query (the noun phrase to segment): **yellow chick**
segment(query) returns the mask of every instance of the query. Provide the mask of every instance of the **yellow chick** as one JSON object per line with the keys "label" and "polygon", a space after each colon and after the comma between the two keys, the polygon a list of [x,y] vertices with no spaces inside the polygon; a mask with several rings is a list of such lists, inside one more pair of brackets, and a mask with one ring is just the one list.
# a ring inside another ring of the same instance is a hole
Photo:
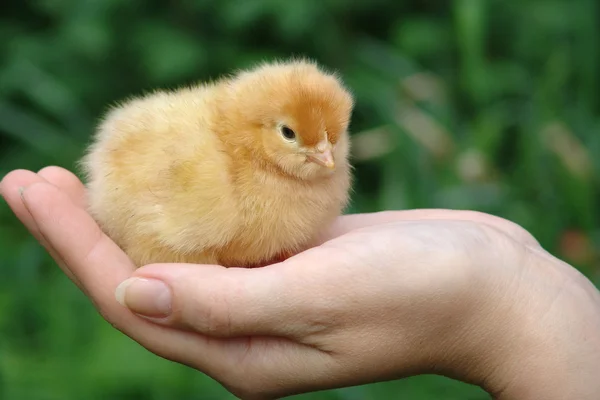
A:
{"label": "yellow chick", "polygon": [[294,60],[286,62],[265,63],[218,80],[172,91],[160,91],[127,101],[111,109],[101,123],[87,152],[81,161],[87,184],[89,211],[109,237],[123,249],[137,266],[161,262],[209,263],[232,267],[253,267],[287,257],[306,248],[347,206],[351,184],[351,167],[348,160],[350,141],[348,131],[354,99],[335,74],[325,72],[312,61]]}

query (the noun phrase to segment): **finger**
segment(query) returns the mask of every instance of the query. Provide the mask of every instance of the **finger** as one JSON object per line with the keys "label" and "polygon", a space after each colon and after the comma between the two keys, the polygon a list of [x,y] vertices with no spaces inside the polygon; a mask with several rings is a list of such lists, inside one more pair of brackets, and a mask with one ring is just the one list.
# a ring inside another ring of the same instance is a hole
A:
{"label": "finger", "polygon": [[[311,334],[322,333],[334,325],[327,313],[327,301],[321,303],[321,307],[315,307],[310,298],[316,298],[314,288],[308,288],[300,282],[295,282],[290,278],[299,267],[298,263],[285,262],[278,265],[255,269],[224,268],[219,266],[180,264],[157,264],[144,266],[135,271],[134,276],[119,286],[117,295],[126,306],[160,325],[189,329],[212,337],[211,344],[221,348],[219,368],[214,370],[228,390],[242,398],[275,398],[308,388],[322,388],[331,383],[331,370],[336,367],[336,360],[311,339]],[[322,262],[323,258],[313,254],[303,256],[303,262]],[[302,365],[306,368],[300,374],[297,365]]]}
{"label": "finger", "polygon": [[85,209],[87,203],[85,193],[86,195],[85,187],[76,175],[65,169],[54,166],[50,166],[44,168],[38,172],[38,175],[45,179],[48,182],[59,188],[69,196],[74,204]]}
{"label": "finger", "polygon": [[[105,319],[118,329],[148,349],[161,357],[191,366],[223,382],[229,389],[243,395],[265,390],[272,391],[283,390],[291,384],[304,384],[305,375],[298,377],[294,374],[298,364],[314,366],[316,372],[324,352],[281,339],[263,338],[218,339],[157,324],[137,316],[116,301],[115,292],[117,285],[130,276],[134,267],[121,250],[103,234],[90,216],[71,202],[68,196],[49,184],[37,183],[30,186],[24,193],[25,202],[41,231],[89,292],[92,300]],[[226,272],[225,268],[206,266],[189,266],[188,272],[193,268]],[[254,270],[230,270],[235,273]],[[324,376],[326,370],[322,370],[319,376]],[[205,282],[200,289],[208,287]]]}
{"label": "finger", "polygon": [[487,225],[499,230],[524,245],[534,247],[540,247],[539,242],[526,230],[517,224],[505,219],[488,214],[474,211],[466,210],[426,209],[420,209],[416,210],[386,211],[374,213],[345,215],[338,218],[322,235],[318,240],[319,244],[352,231],[363,228],[384,223],[396,221],[423,220],[459,220],[479,222]]}
{"label": "finger", "polygon": [[155,264],[142,267],[137,270],[132,278],[124,282],[117,290],[120,301],[133,311],[163,325],[194,330],[203,334],[216,337],[230,337],[271,335],[295,338],[303,337],[321,328],[307,320],[309,301],[303,298],[302,290],[289,290],[297,285],[293,281],[298,274],[286,273],[286,269],[295,268],[289,263],[281,264],[259,269],[227,268],[218,266],[181,264]]}
{"label": "finger", "polygon": [[36,223],[41,233],[60,256],[83,285],[90,290],[90,295],[95,298],[105,298],[104,287],[93,284],[99,280],[111,276],[117,280],[123,280],[133,272],[134,268],[127,256],[111,241],[103,233],[89,214],[75,205],[69,196],[54,186],[43,182],[30,184],[23,193],[24,203]]}
{"label": "finger", "polygon": [[38,240],[43,240],[33,219],[22,202],[21,193],[22,189],[34,183],[44,182],[44,179],[30,171],[24,170],[17,170],[6,175],[0,183],[1,193],[10,208],[14,213]]}
{"label": "finger", "polygon": [[31,171],[23,170],[17,170],[7,174],[0,184],[0,191],[11,209],[17,217],[34,237],[48,252],[68,277],[72,281],[81,289],[83,288],[74,275],[69,271],[64,262],[44,237],[40,231],[35,221],[25,206],[22,200],[21,191],[29,185],[36,183],[44,182],[44,179]]}
{"label": "finger", "polygon": [[59,256],[67,265],[89,294],[90,298],[104,318],[116,328],[159,356],[195,367],[212,376],[234,366],[231,350],[226,343],[190,332],[181,331],[158,325],[137,316],[117,302],[114,289],[123,281],[130,277],[135,267],[119,247],[104,235],[95,222],[84,210],[74,205],[68,196],[52,185],[38,182],[31,185],[24,191],[23,197],[28,209],[42,234]]}

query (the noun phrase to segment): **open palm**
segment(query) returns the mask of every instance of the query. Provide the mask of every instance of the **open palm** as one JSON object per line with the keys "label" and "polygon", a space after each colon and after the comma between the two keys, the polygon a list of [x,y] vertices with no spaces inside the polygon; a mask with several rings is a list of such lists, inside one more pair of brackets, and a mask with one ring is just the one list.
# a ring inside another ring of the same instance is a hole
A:
{"label": "open palm", "polygon": [[[518,260],[528,251],[543,252],[533,237],[516,225],[502,219],[469,211],[422,210],[341,216],[331,227],[324,227],[322,236],[316,246],[283,262],[256,269],[226,268],[217,265],[155,264],[136,269],[123,251],[103,233],[85,209],[85,188],[76,176],[62,168],[50,167],[39,172],[15,171],[5,177],[0,186],[2,194],[15,214],[49,252],[64,271],[91,300],[106,320],[155,354],[191,366],[213,377],[229,390],[246,398],[265,398],[395,378],[424,372],[449,371],[467,381],[485,380],[485,369],[460,375],[452,354],[465,351],[463,328],[478,325],[495,306],[494,298],[500,297],[520,273]],[[487,277],[493,271],[497,275],[492,284]],[[388,362],[390,353],[398,355]],[[488,303],[476,300],[488,297]]]}

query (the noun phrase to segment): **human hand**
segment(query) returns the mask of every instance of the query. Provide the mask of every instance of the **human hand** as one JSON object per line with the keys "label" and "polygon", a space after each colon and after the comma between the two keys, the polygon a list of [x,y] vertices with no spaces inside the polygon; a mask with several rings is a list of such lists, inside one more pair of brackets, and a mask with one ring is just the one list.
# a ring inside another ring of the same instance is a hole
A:
{"label": "human hand", "polygon": [[[190,366],[211,376],[241,398],[271,398],[310,391],[394,379],[422,373],[436,373],[477,384],[500,399],[559,398],[595,399],[600,391],[596,376],[600,361],[600,296],[592,284],[574,269],[548,255],[527,232],[507,221],[480,213],[440,210],[389,212],[341,217],[324,235],[319,245],[284,262],[257,269],[224,268],[210,265],[158,264],[135,269],[123,252],[105,236],[84,209],[84,188],[76,177],[63,169],[49,168],[36,173],[15,170],[3,180],[0,190],[17,216],[52,255],[68,276],[88,295],[104,318],[155,354]],[[117,286],[119,298],[128,308],[121,306],[114,297]],[[18,187],[26,187],[21,199]]]}

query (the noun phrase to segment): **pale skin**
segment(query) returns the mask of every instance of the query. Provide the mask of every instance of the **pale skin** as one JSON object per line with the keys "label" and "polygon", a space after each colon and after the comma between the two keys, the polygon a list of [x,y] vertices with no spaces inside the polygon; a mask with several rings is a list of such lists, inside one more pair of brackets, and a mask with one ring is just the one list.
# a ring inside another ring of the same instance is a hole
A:
{"label": "pale skin", "polygon": [[482,386],[494,399],[592,399],[600,397],[600,292],[580,272],[544,251],[528,232],[508,221],[485,214],[466,211],[434,210],[395,211],[341,217],[323,235],[319,245],[284,262],[257,269],[224,268],[216,265],[154,264],[137,269],[120,249],[104,235],[84,209],[83,186],[76,177],[64,169],[49,167],[37,173],[20,170],[8,174],[0,185],[1,194],[19,219],[50,253],[63,270],[88,297],[106,320],[155,354],[189,366],[207,374],[241,399],[269,399],[318,390],[401,378],[422,373],[436,373]]}

